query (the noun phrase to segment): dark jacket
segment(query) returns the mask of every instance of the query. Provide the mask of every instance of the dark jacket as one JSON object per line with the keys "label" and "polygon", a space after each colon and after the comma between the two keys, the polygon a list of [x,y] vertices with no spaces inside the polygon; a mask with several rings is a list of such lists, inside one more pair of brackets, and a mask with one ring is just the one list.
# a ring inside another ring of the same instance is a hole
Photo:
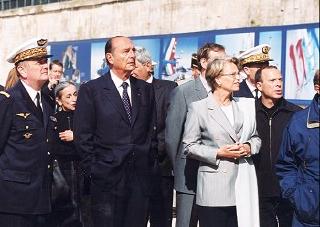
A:
{"label": "dark jacket", "polygon": [[86,173],[91,175],[92,182],[103,191],[108,191],[116,185],[122,177],[127,176],[126,168],[129,163],[134,163],[134,172],[141,182],[141,185],[144,190],[150,190],[151,176],[151,172],[155,164],[157,148],[156,137],[156,113],[154,97],[154,93],[152,85],[130,76],[132,112],[131,122],[130,122],[119,93],[111,78],[110,72],[107,74],[94,80],[89,81],[81,86],[77,102],[77,107],[74,116],[74,134],[76,146],[82,157],[82,165]]}
{"label": "dark jacket", "polygon": [[300,227],[319,226],[319,152],[320,142],[319,133],[320,135],[319,127],[320,123],[319,116],[319,95],[316,95],[313,100],[310,106],[305,109],[294,114],[290,122],[284,131],[278,163],[276,165],[283,197],[289,199],[295,209],[295,213],[292,227]]}
{"label": "dark jacket", "polygon": [[171,92],[177,85],[175,82],[165,80],[153,79],[152,83],[154,88],[157,114],[157,128],[158,150],[158,158],[162,176],[172,176],[172,165],[165,149],[165,123],[167,112],[169,100]]}
{"label": "dark jacket", "polygon": [[80,160],[80,157],[76,150],[73,140],[69,142],[63,141],[59,138],[59,134],[60,132],[64,132],[65,130],[69,130],[73,131],[73,116],[74,112],[72,111],[60,111],[55,114],[53,118],[51,116],[51,120],[53,125],[53,131],[52,135],[53,137],[52,141],[54,142],[52,148],[52,154],[55,159],[76,160]]}
{"label": "dark jacket", "polygon": [[267,197],[280,196],[280,190],[278,180],[275,171],[275,165],[278,157],[280,145],[282,137],[282,133],[293,113],[301,108],[287,101],[282,97],[278,102],[273,108],[274,112],[270,117],[267,112],[267,108],[262,105],[261,98],[256,102],[256,110],[257,130],[262,142],[259,154],[254,156],[253,159],[256,168],[258,184],[259,194],[260,197]]}
{"label": "dark jacket", "polygon": [[51,165],[49,162],[48,138],[47,140],[48,130],[48,122],[49,116],[53,114],[53,110],[49,103],[48,97],[42,95],[42,99],[43,119],[36,106],[31,99],[21,81],[19,81],[14,87],[8,90],[9,97],[4,95],[0,95],[0,124],[1,128],[0,133],[0,212],[20,214],[42,214],[49,213],[51,209],[50,199],[51,183]]}
{"label": "dark jacket", "polygon": [[[47,221],[49,226],[65,226],[65,225],[77,227],[78,226],[82,226],[80,215],[80,201],[82,185],[82,177],[79,168],[79,162],[80,158],[77,152],[73,141],[62,141],[59,137],[59,133],[68,130],[73,131],[73,111],[63,111],[63,110],[56,113],[55,115],[50,117],[52,128],[51,126],[52,136],[52,149],[51,153],[54,160],[53,164],[54,166],[52,188],[52,212],[48,217]],[[57,218],[58,214],[61,217]],[[63,216],[60,214],[63,213]]]}
{"label": "dark jacket", "polygon": [[4,88],[1,84],[0,87],[0,91],[4,91]]}

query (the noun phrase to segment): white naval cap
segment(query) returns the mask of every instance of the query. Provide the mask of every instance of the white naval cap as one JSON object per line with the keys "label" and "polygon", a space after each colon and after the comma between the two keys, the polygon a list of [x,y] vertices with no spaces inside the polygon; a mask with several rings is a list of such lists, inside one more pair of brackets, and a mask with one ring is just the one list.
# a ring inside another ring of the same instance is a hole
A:
{"label": "white naval cap", "polygon": [[250,63],[259,63],[268,61],[272,61],[273,59],[270,58],[269,53],[271,46],[267,44],[262,44],[255,47],[249,49],[239,54],[237,57],[240,61],[241,65],[244,65]]}
{"label": "white naval cap", "polygon": [[28,59],[35,58],[48,58],[52,56],[47,54],[47,50],[46,48],[48,44],[48,40],[47,39],[39,38],[34,38],[25,42],[16,48],[8,55],[7,60],[10,63],[18,64],[17,63]]}

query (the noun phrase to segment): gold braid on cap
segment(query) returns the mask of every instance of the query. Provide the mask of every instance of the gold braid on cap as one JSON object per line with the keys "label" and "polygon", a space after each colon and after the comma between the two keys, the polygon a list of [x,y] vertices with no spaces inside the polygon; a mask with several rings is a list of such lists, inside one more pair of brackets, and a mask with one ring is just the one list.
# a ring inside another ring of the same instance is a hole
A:
{"label": "gold braid on cap", "polygon": [[31,58],[39,57],[43,57],[47,55],[47,51],[46,48],[41,47],[37,47],[37,48],[28,49],[20,53],[15,56],[14,61],[15,64],[21,61]]}
{"label": "gold braid on cap", "polygon": [[241,60],[241,63],[242,65],[250,63],[259,62],[268,61],[272,59],[270,59],[268,54],[264,54],[262,53],[260,54],[250,56],[247,58]]}

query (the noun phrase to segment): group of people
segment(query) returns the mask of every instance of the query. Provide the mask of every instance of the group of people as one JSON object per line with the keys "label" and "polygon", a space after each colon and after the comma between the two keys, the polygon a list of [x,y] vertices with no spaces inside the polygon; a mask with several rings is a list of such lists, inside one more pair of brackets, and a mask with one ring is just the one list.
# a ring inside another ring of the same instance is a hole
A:
{"label": "group of people", "polygon": [[[149,51],[142,47],[136,47],[128,37],[119,36],[108,39],[105,46],[105,58],[110,70],[105,75],[81,85],[79,92],[76,83],[60,80],[64,66],[58,61],[52,61],[48,69],[47,39],[32,39],[14,50],[7,60],[14,65],[18,79],[12,87],[0,92],[0,226],[13,227],[71,226],[118,227],[146,227],[149,219],[151,227],[172,227],[172,215],[173,191],[176,190],[176,227],[254,227],[319,226],[319,69],[316,73],[314,81],[316,94],[310,106],[303,110],[283,98],[283,82],[280,70],[270,64],[269,45],[263,44],[243,52],[237,58],[227,56],[224,46],[214,43],[207,43],[199,49],[192,63],[198,68],[195,78],[179,86],[174,82],[154,78],[152,61]],[[247,77],[241,83],[241,74]]]}

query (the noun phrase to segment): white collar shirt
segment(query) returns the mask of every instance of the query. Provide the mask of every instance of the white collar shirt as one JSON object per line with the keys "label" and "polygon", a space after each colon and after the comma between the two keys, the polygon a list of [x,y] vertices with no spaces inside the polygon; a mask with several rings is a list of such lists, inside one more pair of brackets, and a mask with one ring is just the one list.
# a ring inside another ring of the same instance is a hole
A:
{"label": "white collar shirt", "polygon": [[115,85],[117,90],[118,90],[119,93],[121,98],[122,98],[123,94],[123,88],[122,86],[123,82],[127,82],[128,84],[127,92],[130,100],[131,105],[132,105],[131,92],[131,86],[129,77],[128,79],[124,81],[117,76],[116,75],[111,69],[110,72],[111,78]]}
{"label": "white collar shirt", "polygon": [[[256,90],[255,92],[256,88],[257,87],[253,86],[247,79],[245,81],[253,96],[254,98],[256,95]],[[258,99],[261,95],[261,93],[259,90],[258,93]]]}
{"label": "white collar shirt", "polygon": [[37,101],[36,96],[38,92],[40,96],[40,105],[43,110],[42,106],[43,108],[42,104],[41,91],[37,91],[35,90],[24,82],[24,81],[21,80],[22,83],[30,97],[33,102],[34,102],[35,106],[37,106]]}

